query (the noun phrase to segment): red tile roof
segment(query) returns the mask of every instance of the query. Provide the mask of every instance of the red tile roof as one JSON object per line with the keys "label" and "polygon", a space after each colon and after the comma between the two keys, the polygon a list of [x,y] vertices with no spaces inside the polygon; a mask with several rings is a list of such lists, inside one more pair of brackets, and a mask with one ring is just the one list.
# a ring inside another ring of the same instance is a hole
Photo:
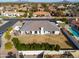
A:
{"label": "red tile roof", "polygon": [[32,14],[41,15],[49,14],[49,12],[39,11],[38,11],[36,12],[35,12]]}

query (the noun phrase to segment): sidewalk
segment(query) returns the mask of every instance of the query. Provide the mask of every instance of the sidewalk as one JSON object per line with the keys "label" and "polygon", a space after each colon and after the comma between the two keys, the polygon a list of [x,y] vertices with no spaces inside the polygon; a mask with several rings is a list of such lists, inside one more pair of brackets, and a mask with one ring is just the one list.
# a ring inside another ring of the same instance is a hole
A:
{"label": "sidewalk", "polygon": [[1,43],[2,47],[1,45],[0,56],[1,58],[5,58],[8,54],[8,52],[14,52],[12,53],[17,55],[16,57],[18,57],[18,56],[16,48],[13,46],[14,47],[10,50],[5,50],[5,43],[9,42],[7,41],[8,40],[4,38],[4,34],[3,33],[2,40],[2,45]]}

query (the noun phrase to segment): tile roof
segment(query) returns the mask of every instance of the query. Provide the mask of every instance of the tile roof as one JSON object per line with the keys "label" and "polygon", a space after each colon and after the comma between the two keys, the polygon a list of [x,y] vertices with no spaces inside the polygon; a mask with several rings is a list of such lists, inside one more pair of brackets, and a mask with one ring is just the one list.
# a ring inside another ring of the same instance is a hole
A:
{"label": "tile roof", "polygon": [[42,15],[49,14],[49,12],[39,11],[35,12],[32,14],[38,15]]}

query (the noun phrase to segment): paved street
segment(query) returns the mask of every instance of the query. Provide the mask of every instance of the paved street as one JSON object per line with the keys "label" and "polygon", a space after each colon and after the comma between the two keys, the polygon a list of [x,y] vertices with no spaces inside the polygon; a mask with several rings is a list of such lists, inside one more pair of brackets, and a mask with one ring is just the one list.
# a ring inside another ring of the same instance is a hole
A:
{"label": "paved street", "polygon": [[9,20],[9,22],[8,22],[2,26],[0,27],[0,31],[1,31],[5,32],[7,28],[13,25],[18,21],[16,20]]}
{"label": "paved street", "polygon": [[[7,20],[10,21],[6,23],[0,27],[0,32],[4,32],[8,29],[7,28],[13,25],[18,21],[16,20]],[[0,40],[0,46],[1,44],[1,38]]]}

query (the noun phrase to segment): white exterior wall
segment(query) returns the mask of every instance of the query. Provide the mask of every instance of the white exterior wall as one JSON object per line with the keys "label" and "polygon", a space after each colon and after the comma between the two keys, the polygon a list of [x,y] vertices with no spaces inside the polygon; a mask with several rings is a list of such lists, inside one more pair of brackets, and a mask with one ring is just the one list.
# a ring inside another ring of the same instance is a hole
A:
{"label": "white exterior wall", "polygon": [[9,15],[4,13],[3,16],[9,16]]}
{"label": "white exterior wall", "polygon": [[24,34],[25,32],[26,31],[21,31],[21,34]]}
{"label": "white exterior wall", "polygon": [[46,31],[45,30],[45,34],[50,34],[50,32]]}
{"label": "white exterior wall", "polygon": [[35,34],[35,31],[32,31],[32,34]]}
{"label": "white exterior wall", "polygon": [[38,55],[44,52],[42,51],[18,51],[18,53],[22,53],[24,55]]}
{"label": "white exterior wall", "polygon": [[26,31],[26,32],[28,35],[30,31]]}
{"label": "white exterior wall", "polygon": [[41,28],[41,35],[46,34],[44,32],[44,28],[42,26]]}
{"label": "white exterior wall", "polygon": [[33,14],[34,17],[38,16],[34,14]]}
{"label": "white exterior wall", "polygon": [[2,13],[3,16],[14,16],[12,17],[20,16],[22,14],[16,13]]}
{"label": "white exterior wall", "polygon": [[40,31],[37,31],[37,34],[40,34]]}
{"label": "white exterior wall", "polygon": [[11,16],[15,17],[15,14],[8,14],[4,13],[1,15],[6,16]]}
{"label": "white exterior wall", "polygon": [[20,16],[20,14],[15,14],[18,16]]}
{"label": "white exterior wall", "polygon": [[60,32],[61,31],[55,31],[55,33],[57,36]]}

